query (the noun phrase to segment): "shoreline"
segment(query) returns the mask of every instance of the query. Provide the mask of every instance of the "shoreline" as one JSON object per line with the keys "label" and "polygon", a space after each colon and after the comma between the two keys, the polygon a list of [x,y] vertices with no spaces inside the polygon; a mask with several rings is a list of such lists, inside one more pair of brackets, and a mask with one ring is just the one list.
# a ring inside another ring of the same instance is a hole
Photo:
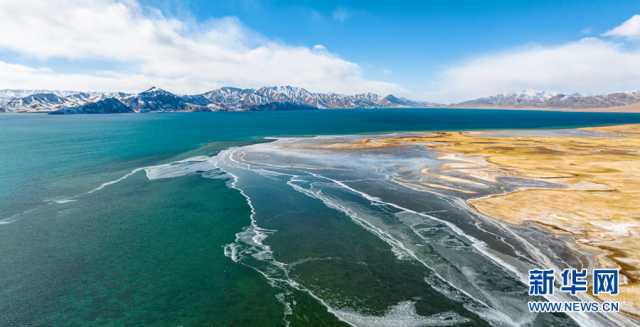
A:
{"label": "shoreline", "polygon": [[[619,300],[625,303],[622,310],[626,313],[640,318],[640,294],[637,257],[638,249],[636,230],[640,225],[640,221],[631,207],[611,211],[611,207],[625,201],[632,201],[633,194],[620,194],[620,188],[629,187],[622,185],[610,185],[597,175],[613,174],[617,166],[613,157],[613,167],[594,165],[595,178],[580,175],[590,173],[565,167],[535,166],[543,159],[550,160],[565,155],[557,143],[557,136],[537,137],[514,137],[503,137],[507,142],[499,143],[504,149],[484,151],[482,145],[478,154],[487,161],[487,168],[506,169],[504,176],[514,176],[537,179],[559,181],[563,188],[522,187],[515,190],[468,199],[466,203],[476,211],[489,217],[511,224],[521,226],[527,223],[533,223],[557,235],[569,236],[576,249],[592,258],[599,266],[620,268],[621,274],[621,293],[618,297],[598,296],[599,300]],[[530,146],[549,146],[540,152],[549,151],[549,153],[541,154],[537,159],[535,154],[527,154],[530,164],[505,157],[517,148],[507,149],[511,143],[535,140]],[[639,125],[630,124],[578,129],[583,130],[612,133],[611,138],[628,137],[629,130],[635,134]],[[595,144],[593,150],[597,152],[610,151],[613,156],[626,155],[616,147],[612,150],[608,149],[605,144]],[[566,165],[588,164],[577,160]],[[594,154],[590,159],[588,154],[582,153],[588,157],[584,160],[596,159]],[[578,139],[589,139],[589,137],[567,137]],[[640,161],[636,157],[635,162],[636,166],[640,165]],[[592,136],[597,139],[608,138],[601,136]],[[475,155],[474,151],[470,150],[467,154]],[[538,142],[545,138],[550,142]],[[632,217],[624,216],[623,212],[627,213]]]}
{"label": "shoreline", "polygon": [[479,196],[468,194],[464,196],[469,207],[483,215],[508,224],[522,227],[531,222],[557,236],[565,237],[578,252],[591,258],[593,265],[587,268],[612,267],[620,269],[620,295],[614,297],[598,296],[599,300],[619,300],[622,304],[621,311],[636,318],[640,317],[640,208],[633,203],[640,202],[640,150],[640,123],[569,129],[564,131],[551,130],[547,133],[506,133],[502,131],[432,132],[413,135],[397,135],[363,138],[352,142],[331,144],[326,149],[335,150],[357,150],[390,147],[412,144],[420,144],[437,151],[445,162],[437,172],[421,171],[431,184],[462,193],[471,186],[459,180],[464,177],[496,185],[501,184],[500,177],[519,178],[543,182],[542,186],[524,186],[498,193]]}

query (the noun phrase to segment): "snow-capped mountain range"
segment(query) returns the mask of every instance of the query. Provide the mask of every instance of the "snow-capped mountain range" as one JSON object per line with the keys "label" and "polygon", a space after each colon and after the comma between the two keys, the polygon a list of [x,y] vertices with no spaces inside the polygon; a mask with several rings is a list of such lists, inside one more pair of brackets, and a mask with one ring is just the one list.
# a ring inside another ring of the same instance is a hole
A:
{"label": "snow-capped mountain range", "polygon": [[107,92],[88,92],[66,91],[34,90],[0,90],[0,112],[49,112],[64,108],[69,108],[95,102],[109,98],[123,99],[129,94],[118,92],[109,93]]}
{"label": "snow-capped mountain range", "polygon": [[[230,87],[226,87],[195,95],[178,95],[156,87],[151,88],[137,94],[33,90],[0,90],[0,112],[51,112],[59,110],[65,113],[73,113],[76,108],[78,113],[88,111],[82,106],[95,103],[99,106],[90,107],[89,112],[99,112],[101,101],[111,98],[118,100],[135,112],[198,111],[235,111],[258,110],[266,107],[272,110],[285,109],[282,104],[290,104],[299,107],[321,109],[399,107],[424,107],[435,106],[431,103],[413,101],[391,95],[383,97],[373,93],[367,93],[351,95],[345,95],[333,93],[314,93],[302,88],[290,86],[275,86],[256,89],[246,89]],[[114,108],[113,103],[109,101],[103,112],[109,112],[109,108]],[[279,104],[276,106],[267,106],[271,104]]]}
{"label": "snow-capped mountain range", "polygon": [[536,91],[524,91],[519,93],[501,94],[493,96],[475,99],[451,105],[458,107],[520,107],[543,108],[573,108],[577,109],[584,108],[606,108],[611,107],[624,106],[640,102],[640,91],[628,92],[620,92],[601,95],[595,95],[585,96],[577,93],[571,94],[565,94],[552,92]]}
{"label": "snow-capped mountain range", "polygon": [[[290,86],[274,86],[255,89],[224,87],[200,94],[192,95],[178,95],[156,87],[134,94],[119,92],[88,92],[37,90],[0,90],[0,112],[36,112],[85,113],[199,111],[233,111],[266,110],[373,108],[414,108],[437,107],[478,108],[486,107],[505,108],[603,108],[629,105],[640,102],[640,91],[585,96],[578,94],[566,94],[536,91],[524,91],[519,93],[501,94],[448,105],[439,105],[434,103],[415,101],[390,95],[383,97],[373,93],[346,95],[334,93],[315,93],[302,88]],[[121,106],[111,100],[121,102]]]}

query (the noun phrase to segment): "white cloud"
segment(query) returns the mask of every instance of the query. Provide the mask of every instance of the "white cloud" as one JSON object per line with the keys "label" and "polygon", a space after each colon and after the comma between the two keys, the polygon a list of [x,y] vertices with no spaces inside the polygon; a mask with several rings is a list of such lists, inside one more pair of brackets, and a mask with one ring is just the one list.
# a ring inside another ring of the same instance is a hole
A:
{"label": "white cloud", "polygon": [[[421,92],[421,97],[440,102],[455,102],[503,93],[519,92],[525,90],[542,90],[566,93],[599,94],[640,89],[640,49],[632,42],[626,42],[631,38],[640,38],[640,15],[635,15],[622,24],[605,33],[600,37],[586,37],[576,41],[551,46],[529,45],[506,51],[481,55],[451,65],[438,73],[425,92]],[[608,37],[623,37],[621,40]]]}
{"label": "white cloud", "polygon": [[619,37],[635,39],[640,39],[640,15],[634,15],[626,21],[620,25],[610,30],[603,34],[605,36]]}
{"label": "white cloud", "polygon": [[[0,88],[46,88],[88,90],[113,90],[136,91],[155,85],[182,93],[195,93],[226,85],[249,87],[287,84],[301,86],[313,91],[398,93],[407,96],[416,96],[396,84],[364,78],[360,65],[337,56],[322,45],[310,47],[293,46],[273,41],[243,26],[237,19],[230,17],[199,23],[167,17],[158,11],[141,6],[134,0],[0,1],[0,48],[40,62],[31,66],[21,65],[0,59]],[[592,37],[554,46],[527,46],[502,52],[482,55],[455,64],[438,73],[425,92],[416,97],[434,101],[455,101],[526,89],[534,89],[591,94],[640,89],[640,49],[628,39],[640,38],[640,15],[636,15],[599,37]],[[56,58],[63,58],[71,62],[93,60],[116,63],[110,67],[125,67],[112,71],[90,71],[84,68],[84,74],[50,70],[46,65]],[[335,20],[347,20],[352,13],[338,6],[332,15]]]}
{"label": "white cloud", "polygon": [[135,0],[116,1],[112,0],[85,1],[81,0],[53,1],[26,0],[22,1],[0,1],[0,48],[41,60],[44,66],[52,58],[103,60],[109,62],[123,63],[127,70],[111,72],[91,72],[84,74],[70,74],[0,61],[0,88],[41,88],[94,89],[116,89],[139,90],[152,84],[180,92],[198,92],[224,85],[234,85],[246,87],[258,87],[266,85],[287,84],[301,86],[317,91],[333,91],[349,93],[366,91],[391,92],[400,89],[397,85],[385,82],[365,79],[358,64],[345,60],[332,53],[311,48],[291,46],[269,40],[246,28],[236,18],[224,18],[197,24],[166,17],[156,10],[141,7]]}
{"label": "white cloud", "polygon": [[585,38],[577,41],[555,46],[529,46],[510,51],[477,57],[453,66],[443,71],[436,79],[425,97],[438,101],[458,101],[503,93],[517,92],[527,89],[544,90],[568,93],[579,92],[585,94],[593,94],[640,89],[640,52],[620,44],[596,38]]}
{"label": "white cloud", "polygon": [[56,72],[45,67],[32,67],[0,61],[0,89],[47,89],[66,90],[89,91],[95,90],[106,91],[121,91],[138,92],[153,85],[165,85],[177,88],[184,80],[179,79],[177,80],[157,77],[150,78],[142,74],[130,73],[122,73],[105,71],[101,72],[93,72],[89,74],[75,73],[66,73]]}
{"label": "white cloud", "polygon": [[312,49],[319,52],[323,52],[327,51],[327,48],[323,45],[321,44],[317,44],[313,46]]}

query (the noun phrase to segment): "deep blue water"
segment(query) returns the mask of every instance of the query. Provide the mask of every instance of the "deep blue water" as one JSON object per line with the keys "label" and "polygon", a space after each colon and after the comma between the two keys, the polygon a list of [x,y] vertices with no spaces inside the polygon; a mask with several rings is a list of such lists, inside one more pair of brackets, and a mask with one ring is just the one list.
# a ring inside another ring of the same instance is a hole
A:
{"label": "deep blue water", "polygon": [[0,205],[11,208],[30,199],[38,200],[68,186],[69,180],[79,176],[100,180],[101,174],[127,169],[142,162],[159,160],[210,144],[214,150],[226,147],[209,143],[222,142],[252,142],[268,136],[374,133],[402,131],[505,129],[528,128],[559,128],[640,122],[640,114],[596,113],[449,109],[401,110],[387,110],[299,111],[284,112],[212,113],[191,113],[53,116],[36,114],[0,114],[0,152],[2,156],[0,163]]}
{"label": "deep blue water", "polygon": [[[283,325],[282,305],[278,300],[279,293],[250,267],[233,263],[223,254],[223,249],[249,221],[249,206],[237,190],[229,188],[225,179],[208,179],[192,176],[150,182],[139,174],[74,202],[59,204],[52,202],[82,194],[108,181],[113,181],[139,167],[164,163],[200,155],[212,155],[230,147],[265,141],[264,137],[396,132],[403,131],[564,128],[640,122],[640,114],[588,113],[448,109],[296,111],[284,112],[130,114],[53,116],[36,114],[0,114],[0,220],[0,272],[0,325],[203,325],[228,326]],[[413,291],[401,291],[377,284],[385,297],[400,299],[419,291],[437,297],[421,280],[421,268],[405,263],[399,266],[400,275],[381,269],[395,260],[384,244],[316,201],[277,192],[274,185],[274,193],[299,204],[301,212],[308,207],[316,214],[304,228],[323,232],[323,240],[332,240],[331,250],[350,251],[345,247],[354,237],[362,242],[362,247],[349,255],[361,261],[374,260],[379,266],[369,268],[367,276],[392,280],[404,280]],[[296,325],[340,325],[336,318],[314,299],[303,294],[284,294],[296,299],[295,314],[287,320]],[[454,306],[473,325],[482,325],[486,322],[443,298],[415,305],[419,312],[432,314]],[[363,267],[357,266],[337,277],[335,269],[327,268],[309,283],[342,284]],[[373,298],[362,301],[381,311],[388,304]],[[266,183],[254,192],[270,192]],[[287,243],[274,236],[274,242]]]}

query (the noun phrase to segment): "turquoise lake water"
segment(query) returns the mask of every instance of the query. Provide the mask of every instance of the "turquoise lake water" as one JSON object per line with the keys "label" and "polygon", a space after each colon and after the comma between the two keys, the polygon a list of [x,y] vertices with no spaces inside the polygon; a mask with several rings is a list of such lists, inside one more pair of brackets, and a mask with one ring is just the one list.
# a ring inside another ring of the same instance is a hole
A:
{"label": "turquoise lake water", "polygon": [[[306,157],[267,146],[268,138],[412,131],[563,128],[640,122],[640,115],[630,114],[441,109],[403,110],[299,111],[283,112],[140,114],[53,116],[34,114],[0,114],[0,326],[142,326],[283,326],[406,325],[452,325],[482,326],[501,321],[513,321],[526,288],[515,278],[487,260],[475,259],[473,245],[451,232],[450,222],[470,235],[485,236],[466,225],[464,212],[441,217],[448,225],[423,222],[422,229],[441,232],[413,239],[392,219],[416,220],[404,208],[411,208],[416,215],[443,206],[442,201],[413,193],[376,180],[378,171],[348,167],[347,162],[366,162],[368,166],[395,169],[397,153],[370,154],[365,157]],[[516,294],[508,304],[467,278],[480,271],[453,271],[459,262],[474,260],[493,281],[482,279],[503,293]],[[565,316],[531,316],[533,325],[575,324]],[[341,166],[336,172],[319,173],[310,165]],[[401,156],[419,161],[429,154],[409,150]],[[340,189],[334,181],[355,181]],[[442,284],[443,270],[452,282]],[[235,159],[248,160],[244,168]],[[402,257],[405,250],[415,257]]]}

